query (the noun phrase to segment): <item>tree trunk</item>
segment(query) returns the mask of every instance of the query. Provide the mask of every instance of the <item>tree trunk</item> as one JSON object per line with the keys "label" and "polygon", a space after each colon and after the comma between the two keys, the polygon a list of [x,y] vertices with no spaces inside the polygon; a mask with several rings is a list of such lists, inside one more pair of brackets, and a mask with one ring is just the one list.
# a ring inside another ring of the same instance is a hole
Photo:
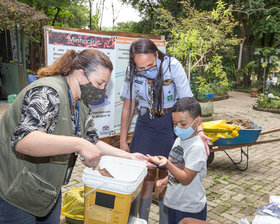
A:
{"label": "tree trunk", "polygon": [[90,9],[89,12],[90,22],[89,29],[92,30],[92,4],[91,0],[89,0],[89,5]]}
{"label": "tree trunk", "polygon": [[[249,39],[247,35],[248,32],[246,32],[247,30],[246,24],[241,14],[240,13],[238,17],[240,26],[239,24],[241,38],[244,40],[241,58],[242,58],[241,64],[241,68],[242,67],[248,64],[250,60],[250,52],[248,43]],[[248,74],[244,74],[243,77],[243,85],[245,86],[249,86],[250,84],[250,75]],[[240,9],[240,0],[236,0],[235,3],[238,9],[239,7]]]}
{"label": "tree trunk", "polygon": [[[243,46],[243,51],[242,64],[241,62],[242,66],[243,66],[247,65],[250,61],[250,50],[247,42],[245,39],[245,42]],[[250,69],[249,72],[246,74],[244,74],[243,79],[243,85],[249,87],[251,83],[250,78]]]}
{"label": "tree trunk", "polygon": [[60,11],[61,11],[61,8],[57,7],[56,6],[57,11],[55,15],[53,20],[52,25],[53,27],[55,24],[55,22],[58,16]]}

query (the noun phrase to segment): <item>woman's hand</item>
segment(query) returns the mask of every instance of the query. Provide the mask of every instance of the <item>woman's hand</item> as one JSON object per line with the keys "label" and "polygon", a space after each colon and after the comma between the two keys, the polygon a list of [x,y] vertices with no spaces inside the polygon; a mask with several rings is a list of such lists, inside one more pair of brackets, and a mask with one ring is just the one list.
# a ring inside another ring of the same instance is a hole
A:
{"label": "woman's hand", "polygon": [[84,141],[86,141],[84,145],[85,146],[82,146],[80,151],[78,152],[81,158],[82,163],[88,167],[90,167],[94,169],[97,167],[100,161],[101,157],[102,154],[100,149],[90,142],[86,140]]}
{"label": "woman's hand", "polygon": [[140,153],[131,153],[131,159],[135,160],[144,161],[147,165],[148,168],[152,168],[156,167],[156,166],[150,163],[148,158],[144,155]]}
{"label": "woman's hand", "polygon": [[167,158],[166,158],[162,156],[152,156],[148,154],[147,155],[147,159],[148,157],[149,161],[154,163],[158,165],[159,166],[166,166],[168,162]]}
{"label": "woman's hand", "polygon": [[156,188],[160,193],[164,192],[165,188],[166,189],[168,181],[168,177],[161,179],[159,179],[156,183]]}
{"label": "woman's hand", "polygon": [[203,131],[199,131],[198,133],[200,136],[204,144],[207,157],[207,159],[210,154],[208,143],[208,141],[212,140],[212,139],[205,135]]}

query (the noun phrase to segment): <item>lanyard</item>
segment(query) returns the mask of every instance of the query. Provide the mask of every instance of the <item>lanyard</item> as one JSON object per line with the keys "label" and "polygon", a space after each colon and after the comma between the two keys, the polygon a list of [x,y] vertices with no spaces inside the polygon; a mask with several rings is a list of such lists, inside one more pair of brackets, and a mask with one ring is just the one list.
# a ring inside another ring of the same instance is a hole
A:
{"label": "lanyard", "polygon": [[[75,131],[74,136],[78,136],[79,128],[79,102],[77,101],[78,102],[74,105],[73,97],[71,91],[70,87],[67,81],[67,77],[65,77],[67,85],[69,95],[70,99],[71,109],[71,113],[74,112],[74,117]],[[75,107],[75,111],[74,109]]]}

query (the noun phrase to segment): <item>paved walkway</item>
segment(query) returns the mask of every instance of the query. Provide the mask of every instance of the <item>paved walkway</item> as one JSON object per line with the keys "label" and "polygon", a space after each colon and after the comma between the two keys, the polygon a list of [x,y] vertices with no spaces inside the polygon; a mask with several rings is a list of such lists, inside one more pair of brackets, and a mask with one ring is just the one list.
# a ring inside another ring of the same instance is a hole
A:
{"label": "paved walkway", "polygon": [[[208,216],[207,220],[216,223],[233,223],[242,218],[246,218],[251,222],[256,214],[256,209],[268,203],[270,195],[280,195],[280,141],[272,143],[256,145],[251,147],[249,151],[249,166],[247,170],[242,172],[237,170],[224,152],[216,152],[214,160],[208,168],[208,173],[205,179],[204,184],[206,191],[208,203]],[[250,97],[248,93],[231,92],[229,100],[214,102],[214,119],[228,119],[235,118],[248,119],[263,127],[263,131],[273,130],[280,127],[280,114],[276,114],[265,112],[256,111],[251,108],[256,99]],[[280,131],[259,137],[263,140],[275,138],[279,138]],[[227,150],[233,158],[237,160],[240,158],[240,149]]]}
{"label": "paved walkway", "polygon": [[[280,142],[252,146],[249,151],[249,166],[247,170],[242,172],[236,169],[224,152],[216,152],[214,160],[208,168],[208,173],[204,181],[208,204],[208,216],[207,220],[213,223],[235,223],[242,218],[246,218],[251,222],[256,214],[256,209],[268,203],[270,195],[280,195]],[[252,106],[256,99],[250,97],[248,93],[234,92],[229,92],[230,98],[226,100],[214,102],[214,119],[229,119],[234,118],[249,119],[263,127],[263,131],[279,128],[280,124],[280,114],[276,114],[252,110]],[[84,167],[79,161],[74,170],[69,184],[62,189],[63,193],[73,188],[82,186],[81,177]],[[149,220],[150,224],[158,223],[158,206],[152,204]],[[231,156],[237,161],[240,157],[240,150],[236,148],[228,151]],[[276,132],[260,137],[263,139],[279,138],[280,132]],[[63,216],[60,223],[66,223]],[[0,106],[0,117],[1,115],[1,104]]]}

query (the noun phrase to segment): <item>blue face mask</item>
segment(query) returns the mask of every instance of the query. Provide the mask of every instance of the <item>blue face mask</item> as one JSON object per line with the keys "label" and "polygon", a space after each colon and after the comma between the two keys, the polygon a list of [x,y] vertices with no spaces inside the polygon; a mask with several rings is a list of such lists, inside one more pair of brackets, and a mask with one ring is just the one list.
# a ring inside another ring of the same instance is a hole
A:
{"label": "blue face mask", "polygon": [[174,133],[183,141],[187,139],[193,135],[195,131],[192,127],[193,123],[197,120],[195,119],[191,125],[187,128],[186,129],[180,128],[177,126],[174,128]]}
{"label": "blue face mask", "polygon": [[148,79],[155,79],[157,77],[158,71],[157,67],[149,69],[142,71],[138,71],[138,73]]}
{"label": "blue face mask", "polygon": [[157,66],[153,68],[147,69],[142,71],[138,71],[137,73],[142,76],[143,76],[148,79],[155,79],[157,77],[159,69],[159,67],[161,63],[160,59],[157,58],[156,60],[157,64]]}

